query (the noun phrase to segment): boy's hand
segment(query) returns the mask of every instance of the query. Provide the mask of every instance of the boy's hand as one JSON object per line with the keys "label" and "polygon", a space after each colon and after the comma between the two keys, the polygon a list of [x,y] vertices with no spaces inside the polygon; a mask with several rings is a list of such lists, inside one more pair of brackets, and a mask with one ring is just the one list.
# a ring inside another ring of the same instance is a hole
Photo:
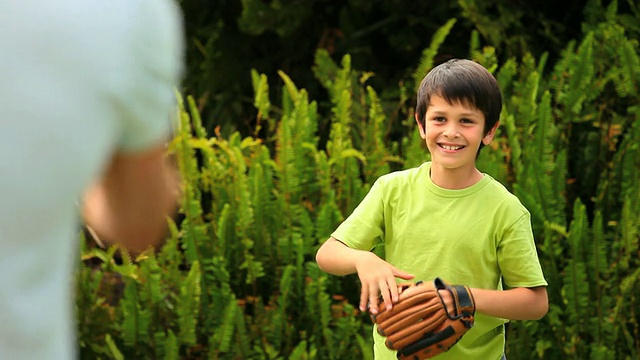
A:
{"label": "boy's hand", "polygon": [[356,268],[362,287],[359,307],[361,311],[365,311],[369,302],[368,310],[373,314],[378,313],[378,303],[380,294],[388,311],[392,308],[392,304],[398,301],[399,290],[396,282],[396,278],[407,280],[414,278],[414,275],[408,273],[398,269],[380,258],[373,253],[367,251],[356,263]]}
{"label": "boy's hand", "polygon": [[437,290],[437,291],[441,298],[441,300],[448,312],[450,316],[455,316],[454,305],[454,300],[452,295],[450,291],[439,289],[441,290]]}
{"label": "boy's hand", "polygon": [[467,286],[459,285],[450,285],[437,277],[432,284],[426,284],[421,281],[414,283],[404,284],[402,293],[393,309],[389,312],[385,308],[379,309],[378,314],[372,314],[371,319],[377,326],[377,332],[386,338],[385,344],[389,349],[397,351],[397,358],[409,360],[428,359],[448,350],[458,342],[467,331],[473,327],[476,308],[473,295]]}

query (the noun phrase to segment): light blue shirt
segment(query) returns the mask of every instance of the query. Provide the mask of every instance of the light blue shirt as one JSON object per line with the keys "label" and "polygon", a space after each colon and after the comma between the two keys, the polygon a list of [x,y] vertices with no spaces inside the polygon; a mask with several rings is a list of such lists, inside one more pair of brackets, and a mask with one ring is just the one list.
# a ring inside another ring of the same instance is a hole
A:
{"label": "light blue shirt", "polygon": [[0,305],[0,359],[69,359],[76,356],[75,317],[73,310],[73,268],[78,257],[76,245],[78,214],[77,203],[83,191],[101,172],[114,151],[134,152],[157,146],[170,135],[170,120],[175,101],[174,90],[180,79],[183,53],[181,17],[174,2],[161,0],[22,0],[0,2],[0,149]]}

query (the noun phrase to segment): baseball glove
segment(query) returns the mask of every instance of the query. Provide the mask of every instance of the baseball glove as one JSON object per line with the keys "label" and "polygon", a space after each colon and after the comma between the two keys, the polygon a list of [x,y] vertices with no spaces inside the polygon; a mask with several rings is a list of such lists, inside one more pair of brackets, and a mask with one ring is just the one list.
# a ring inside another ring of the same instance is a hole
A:
{"label": "baseball glove", "polygon": [[[373,322],[377,324],[377,330],[379,334],[386,337],[385,345],[392,350],[397,350],[397,358],[415,360],[428,359],[448,350],[459,341],[462,336],[474,325],[475,305],[471,292],[467,286],[457,285],[449,285],[437,277],[432,286],[419,282],[412,284],[403,284],[399,285],[402,291],[397,302],[391,310],[387,310],[383,305],[379,313],[371,315]],[[450,292],[454,300],[453,309],[447,308],[438,290]]]}

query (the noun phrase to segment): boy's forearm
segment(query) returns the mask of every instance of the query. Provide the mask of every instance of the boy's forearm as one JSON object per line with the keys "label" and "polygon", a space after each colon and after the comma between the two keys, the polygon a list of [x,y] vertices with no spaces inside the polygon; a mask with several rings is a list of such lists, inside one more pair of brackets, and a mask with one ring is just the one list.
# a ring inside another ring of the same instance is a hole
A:
{"label": "boy's forearm", "polygon": [[517,288],[503,291],[501,290],[471,289],[476,305],[476,311],[488,315],[513,320],[536,320],[541,318],[548,312],[548,299],[545,287],[538,287],[534,288]]}
{"label": "boy's forearm", "polygon": [[330,238],[321,246],[316,255],[316,260],[320,269],[330,274],[342,276],[352,274],[357,272],[356,267],[358,260],[364,256],[372,255],[372,253],[350,248],[334,238]]}

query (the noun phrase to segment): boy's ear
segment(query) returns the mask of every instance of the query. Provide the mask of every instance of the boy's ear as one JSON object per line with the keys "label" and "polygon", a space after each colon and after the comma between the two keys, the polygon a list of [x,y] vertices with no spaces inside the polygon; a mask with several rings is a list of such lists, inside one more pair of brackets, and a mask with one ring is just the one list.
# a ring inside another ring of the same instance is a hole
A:
{"label": "boy's ear", "polygon": [[419,129],[420,136],[423,140],[424,139],[426,138],[426,134],[423,126],[420,121],[417,112],[414,116]]}
{"label": "boy's ear", "polygon": [[490,144],[492,141],[494,137],[500,122],[498,120],[495,125],[491,128],[483,138],[482,141],[485,146]]}

